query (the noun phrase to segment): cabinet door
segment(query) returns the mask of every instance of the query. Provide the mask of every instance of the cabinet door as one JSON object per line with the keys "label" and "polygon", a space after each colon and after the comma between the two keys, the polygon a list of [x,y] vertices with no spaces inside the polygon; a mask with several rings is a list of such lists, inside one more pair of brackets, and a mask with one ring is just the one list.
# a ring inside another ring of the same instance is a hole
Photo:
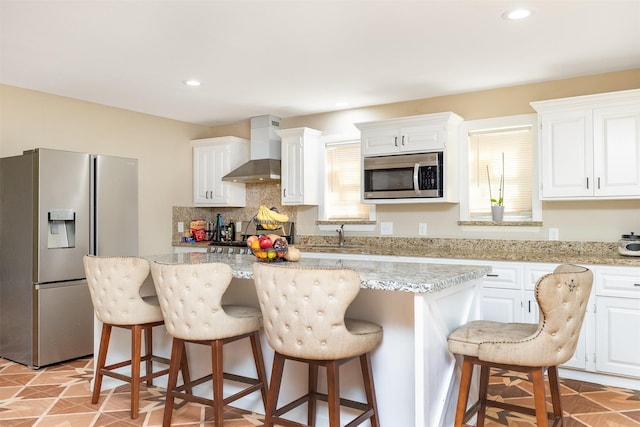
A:
{"label": "cabinet door", "polygon": [[420,152],[440,150],[444,150],[445,142],[445,128],[442,126],[416,126],[402,128],[401,132],[400,147],[401,151],[415,151]]}
{"label": "cabinet door", "polygon": [[222,137],[195,141],[193,147],[193,178],[194,206],[219,206],[242,207],[246,205],[246,194],[245,183],[222,182],[222,177],[248,160],[248,140],[232,137]]}
{"label": "cabinet door", "polygon": [[484,287],[482,291],[482,319],[487,320],[507,323],[522,322],[522,290],[489,288]]}
{"label": "cabinet door", "polygon": [[594,126],[594,145],[595,161],[594,165],[595,195],[600,196],[630,196],[640,197],[640,104],[616,107],[595,109],[593,114]]}
{"label": "cabinet door", "polygon": [[596,367],[597,371],[636,377],[640,377],[640,299],[609,297],[597,296],[597,308],[596,337],[597,341],[596,352]]}
{"label": "cabinet door", "polygon": [[389,154],[393,154],[399,152],[402,143],[402,139],[399,128],[395,127],[381,127],[383,128],[368,129],[361,134],[361,152],[363,156],[367,156]]}
{"label": "cabinet door", "polygon": [[281,138],[282,163],[281,168],[281,204],[286,205],[318,205],[321,194],[320,184],[322,177],[319,164],[323,163],[322,158],[324,154],[319,138],[322,132],[309,128],[293,128],[276,131]]}
{"label": "cabinet door", "polygon": [[281,164],[281,186],[282,196],[281,198],[282,204],[302,204],[304,197],[303,190],[304,186],[303,153],[303,141],[302,136],[290,136],[288,137],[283,137],[281,141],[281,153],[282,157]]}
{"label": "cabinet door", "polygon": [[208,204],[214,199],[216,191],[215,186],[215,180],[216,162],[221,159],[216,159],[217,152],[211,146],[195,146],[193,150],[194,196],[194,204]]}
{"label": "cabinet door", "polygon": [[590,109],[541,114],[540,119],[541,127],[540,132],[541,150],[541,180],[542,184],[541,193],[542,198],[568,198],[593,196],[594,192],[593,173],[593,158],[592,115]]}

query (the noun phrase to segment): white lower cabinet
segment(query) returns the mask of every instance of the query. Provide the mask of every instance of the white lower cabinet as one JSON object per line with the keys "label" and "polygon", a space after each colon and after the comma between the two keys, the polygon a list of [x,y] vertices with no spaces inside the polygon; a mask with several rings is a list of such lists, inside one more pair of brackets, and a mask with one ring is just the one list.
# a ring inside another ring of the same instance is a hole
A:
{"label": "white lower cabinet", "polygon": [[506,323],[522,323],[522,290],[508,290],[484,287],[482,291],[482,312],[483,320],[487,320]]}
{"label": "white lower cabinet", "polygon": [[640,378],[640,268],[614,267],[599,267],[596,276],[596,338],[597,342],[595,367],[596,371]]}
{"label": "white lower cabinet", "polygon": [[521,283],[522,272],[522,268],[518,265],[514,263],[502,263],[496,262],[488,264],[492,266],[492,272],[486,275],[483,280],[482,301],[482,315],[484,320],[488,320],[502,322],[514,322],[518,323],[522,322],[522,313],[523,295]]}

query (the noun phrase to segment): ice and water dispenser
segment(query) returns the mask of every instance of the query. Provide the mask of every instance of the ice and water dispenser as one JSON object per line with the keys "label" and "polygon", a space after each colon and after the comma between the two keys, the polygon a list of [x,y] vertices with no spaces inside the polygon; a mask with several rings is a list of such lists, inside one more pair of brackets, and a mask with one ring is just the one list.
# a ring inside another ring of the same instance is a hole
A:
{"label": "ice and water dispenser", "polygon": [[65,248],[75,248],[75,234],[76,224],[75,213],[73,209],[53,209],[48,212],[48,249]]}

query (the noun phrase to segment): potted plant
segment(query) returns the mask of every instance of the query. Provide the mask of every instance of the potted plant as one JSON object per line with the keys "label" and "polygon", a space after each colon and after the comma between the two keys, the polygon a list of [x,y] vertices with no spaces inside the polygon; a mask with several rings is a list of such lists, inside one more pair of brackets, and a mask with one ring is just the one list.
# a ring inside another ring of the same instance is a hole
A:
{"label": "potted plant", "polygon": [[492,194],[490,176],[489,171],[489,167],[487,164],[487,176],[489,188],[489,193],[491,205],[492,215],[492,220],[495,222],[503,221],[504,211],[504,151],[502,154],[502,167],[499,187],[498,190],[498,197],[494,198]]}

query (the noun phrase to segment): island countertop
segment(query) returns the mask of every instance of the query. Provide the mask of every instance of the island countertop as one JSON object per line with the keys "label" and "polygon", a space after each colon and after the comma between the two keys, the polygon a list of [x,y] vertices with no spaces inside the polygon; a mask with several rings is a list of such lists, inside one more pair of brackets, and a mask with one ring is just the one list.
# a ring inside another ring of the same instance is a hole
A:
{"label": "island countertop", "polygon": [[[357,271],[361,278],[361,287],[370,289],[419,293],[433,293],[467,282],[480,278],[491,271],[491,267],[479,265],[462,265],[429,263],[358,260],[316,258],[305,256],[298,262],[274,262],[270,264],[286,268],[296,267],[311,268],[348,268]],[[240,279],[253,279],[252,269],[254,262],[260,262],[251,256],[192,252],[150,256],[146,257],[149,261],[176,264],[187,264],[217,262],[225,263],[231,266],[233,277]]]}

